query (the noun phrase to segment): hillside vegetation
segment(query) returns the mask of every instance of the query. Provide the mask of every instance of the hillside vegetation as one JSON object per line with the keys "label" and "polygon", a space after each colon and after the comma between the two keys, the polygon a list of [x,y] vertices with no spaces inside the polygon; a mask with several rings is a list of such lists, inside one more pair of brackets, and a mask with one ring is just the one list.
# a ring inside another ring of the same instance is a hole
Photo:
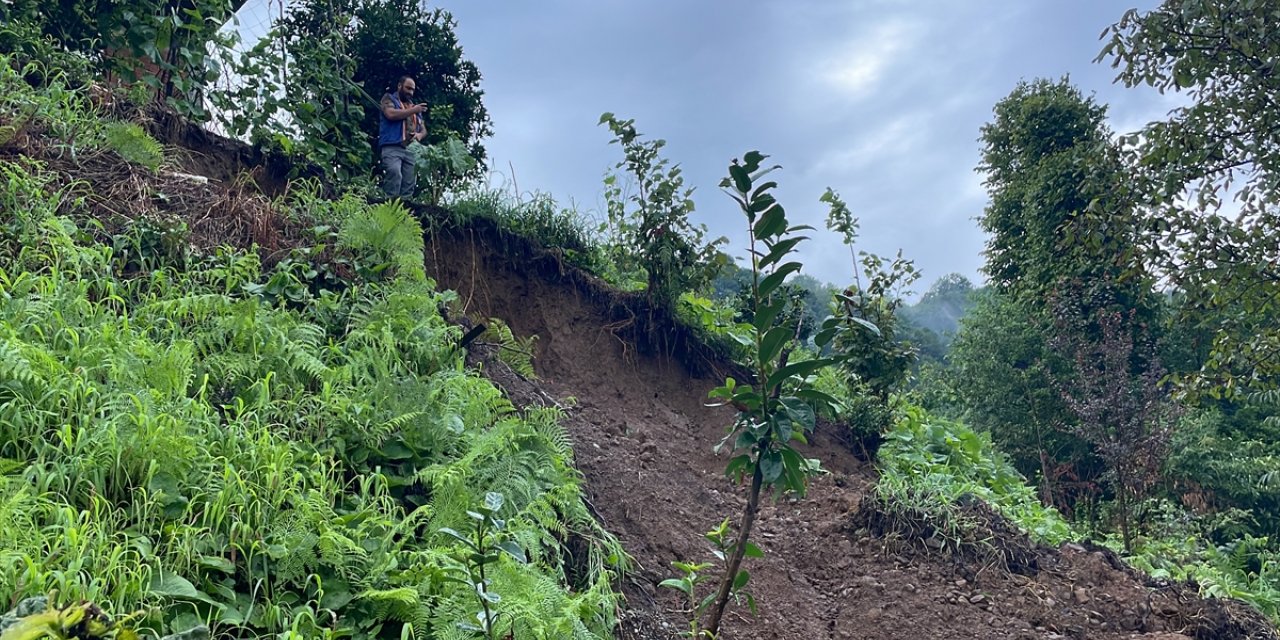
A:
{"label": "hillside vegetation", "polygon": [[[908,257],[861,252],[858,217],[833,189],[811,199],[849,250],[852,281],[833,285],[804,275],[805,242],[817,232],[774,197],[781,170],[756,150],[730,161],[720,187],[738,210],[749,246],[738,261],[695,220],[691,187],[661,141],[611,112],[599,118],[621,157],[605,177],[600,219],[537,195],[485,186],[483,138],[491,132],[475,66],[463,59],[450,16],[400,0],[299,1],[262,45],[238,54],[219,29],[233,4],[202,0],[182,11],[158,1],[121,13],[79,1],[48,14],[21,0],[0,3],[0,596],[0,640],[51,638],[631,638],[908,637],[1275,638],[1280,615],[1280,344],[1276,96],[1274,2],[1192,0],[1119,16],[1100,57],[1117,65],[1122,82],[1190,92],[1191,104],[1131,135],[1109,130],[1106,108],[1064,79],[1023,81],[997,105],[980,141],[989,203],[978,222],[989,237],[982,288],[952,273],[908,304],[921,275]],[[413,149],[422,177],[420,198],[385,202],[369,175],[370,95],[389,79],[376,62],[386,50],[413,51],[395,63],[424,77],[438,131]],[[250,80],[235,88],[216,84],[215,61]],[[242,140],[217,139],[189,123],[213,121]]]}
{"label": "hillside vegetation", "polygon": [[[459,331],[441,316],[451,300],[424,275],[420,226],[399,204],[369,206],[355,199],[321,200],[302,192],[287,200],[247,202],[232,217],[267,207],[311,233],[314,241],[272,255],[247,246],[193,247],[185,217],[159,215],[107,221],[91,215],[105,185],[56,171],[14,145],[128,163],[138,148],[160,148],[135,126],[122,143],[109,134],[117,126],[55,82],[33,90],[6,58],[0,57],[4,138],[0,195],[0,424],[4,463],[0,553],[0,602],[51,593],[59,604],[89,600],[118,615],[142,610],[135,627],[177,631],[206,624],[216,636],[241,637],[247,632],[296,637],[468,637],[485,610],[496,616],[493,626],[526,638],[608,637],[617,603],[611,582],[626,557],[588,513],[556,409],[517,411],[490,382],[463,367]],[[506,526],[486,536],[483,564],[450,531],[472,539],[486,504]],[[564,544],[571,535],[591,542],[569,582]],[[155,183],[144,190],[154,199],[166,197]],[[138,166],[141,181],[155,174]]]}

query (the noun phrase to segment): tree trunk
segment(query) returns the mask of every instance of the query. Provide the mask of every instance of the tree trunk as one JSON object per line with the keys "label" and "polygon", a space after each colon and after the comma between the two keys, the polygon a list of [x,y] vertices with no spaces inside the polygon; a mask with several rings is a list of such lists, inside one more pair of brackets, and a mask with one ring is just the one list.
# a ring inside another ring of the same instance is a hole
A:
{"label": "tree trunk", "polygon": [[744,511],[738,540],[722,581],[705,630],[713,637],[718,637],[720,624],[731,593],[733,583],[741,564],[758,509],[763,478],[759,463],[756,463],[748,501]]}

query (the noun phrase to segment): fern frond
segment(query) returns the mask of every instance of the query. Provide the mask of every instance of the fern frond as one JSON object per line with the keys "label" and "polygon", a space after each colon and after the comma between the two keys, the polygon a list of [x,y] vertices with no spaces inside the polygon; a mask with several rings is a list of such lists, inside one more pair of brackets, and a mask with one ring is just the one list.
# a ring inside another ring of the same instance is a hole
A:
{"label": "fern frond", "polygon": [[110,122],[105,126],[104,135],[106,146],[117,153],[128,162],[140,164],[154,171],[158,168],[163,161],[163,148],[161,144],[145,132],[138,124],[130,122]]}
{"label": "fern frond", "polygon": [[526,338],[517,337],[505,322],[497,318],[490,318],[484,335],[497,344],[499,359],[520,375],[528,379],[536,379],[536,373],[532,364],[537,336],[533,335]]}

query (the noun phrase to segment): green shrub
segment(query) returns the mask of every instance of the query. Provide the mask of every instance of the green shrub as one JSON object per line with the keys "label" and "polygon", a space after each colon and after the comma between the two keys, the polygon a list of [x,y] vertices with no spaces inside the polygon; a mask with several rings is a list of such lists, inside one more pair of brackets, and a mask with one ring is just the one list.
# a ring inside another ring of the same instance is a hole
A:
{"label": "green shrub", "polygon": [[896,424],[887,433],[878,454],[880,477],[876,490],[882,499],[946,518],[957,516],[952,507],[961,496],[968,494],[982,499],[1037,540],[1055,545],[1075,537],[1071,527],[1056,510],[1042,505],[1034,490],[1003,455],[994,450],[989,437],[958,423],[936,420],[919,408],[908,405],[901,408]]}

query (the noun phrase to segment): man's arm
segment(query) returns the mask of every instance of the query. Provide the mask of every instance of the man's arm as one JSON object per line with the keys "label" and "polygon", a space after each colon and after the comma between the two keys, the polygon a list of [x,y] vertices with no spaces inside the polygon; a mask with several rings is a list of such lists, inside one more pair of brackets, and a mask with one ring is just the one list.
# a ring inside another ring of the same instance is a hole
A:
{"label": "man's arm", "polygon": [[403,120],[412,115],[422,113],[425,108],[423,104],[416,105],[406,108],[396,108],[389,95],[383,97],[380,105],[382,112],[387,119],[394,122]]}

